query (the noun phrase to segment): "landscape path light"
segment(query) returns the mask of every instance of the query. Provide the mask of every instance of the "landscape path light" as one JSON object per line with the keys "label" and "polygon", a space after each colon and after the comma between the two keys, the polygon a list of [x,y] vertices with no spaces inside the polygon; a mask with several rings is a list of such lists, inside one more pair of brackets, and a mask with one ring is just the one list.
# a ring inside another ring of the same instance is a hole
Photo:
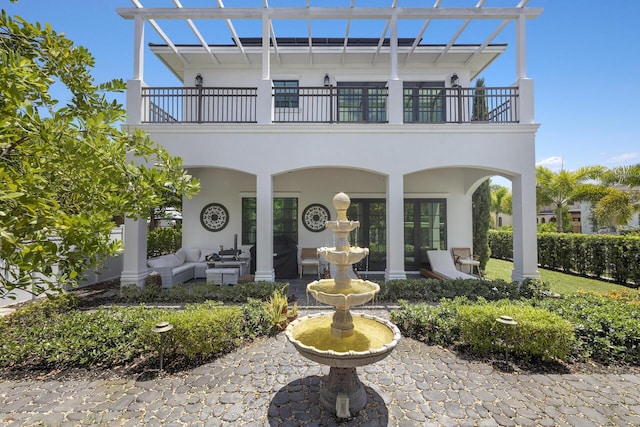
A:
{"label": "landscape path light", "polygon": [[508,360],[509,329],[515,327],[518,323],[511,316],[503,315],[496,319],[496,321],[504,325],[504,336],[505,358],[505,362],[509,361]]}
{"label": "landscape path light", "polygon": [[168,322],[164,321],[158,323],[152,327],[152,332],[158,334],[160,339],[159,353],[160,359],[160,365],[159,369],[161,373],[163,369],[163,356],[167,333],[173,329],[173,325]]}

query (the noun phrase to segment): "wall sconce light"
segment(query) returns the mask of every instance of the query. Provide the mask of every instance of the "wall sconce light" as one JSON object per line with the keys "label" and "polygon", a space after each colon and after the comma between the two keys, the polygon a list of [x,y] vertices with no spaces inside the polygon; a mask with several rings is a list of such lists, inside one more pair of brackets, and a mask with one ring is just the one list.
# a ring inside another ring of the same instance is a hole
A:
{"label": "wall sconce light", "polygon": [[325,74],[324,79],[324,85],[325,87],[329,87],[331,84],[331,80],[328,74]]}
{"label": "wall sconce light", "polygon": [[198,73],[195,78],[195,85],[196,87],[201,88],[203,84],[203,78],[201,74],[199,73]]}
{"label": "wall sconce light", "polygon": [[457,74],[458,73],[453,73],[450,80],[451,84],[451,87],[459,87],[459,78]]}

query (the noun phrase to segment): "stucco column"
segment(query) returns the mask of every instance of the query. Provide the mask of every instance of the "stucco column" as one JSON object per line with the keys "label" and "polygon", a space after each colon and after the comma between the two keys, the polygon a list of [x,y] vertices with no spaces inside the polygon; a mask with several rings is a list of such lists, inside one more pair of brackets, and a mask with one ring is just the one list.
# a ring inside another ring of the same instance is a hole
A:
{"label": "stucco column", "polygon": [[147,225],[144,219],[135,220],[130,218],[125,218],[124,237],[124,246],[123,269],[121,275],[121,286],[135,284],[141,287],[145,282],[145,280],[148,275],[147,261]]}
{"label": "stucco column", "polygon": [[520,282],[528,278],[539,278],[539,273],[537,269],[537,259],[536,198],[535,168],[533,164],[528,172],[512,179],[513,234],[513,255],[514,267],[512,273],[512,280]]}
{"label": "stucco column", "polygon": [[256,264],[255,281],[275,281],[275,276],[273,265],[273,201],[272,188],[273,184],[271,174],[262,172],[257,177],[256,206],[257,225],[256,236]]}
{"label": "stucco column", "polygon": [[144,115],[142,109],[142,102],[141,89],[145,86],[143,81],[139,80],[127,80],[126,101],[126,109],[127,113],[126,122],[128,124],[140,124]]}
{"label": "stucco column", "polygon": [[268,16],[265,11],[262,20],[262,42],[261,57],[262,61],[261,74],[261,79],[258,83],[257,92],[257,108],[256,117],[257,123],[262,124],[268,124],[272,123],[273,117],[273,109],[272,84],[270,72],[270,40],[269,36],[270,28],[270,22]]}
{"label": "stucco column", "polygon": [[403,80],[393,79],[388,81],[388,122],[391,124],[403,124],[403,115],[404,111],[403,104]]}
{"label": "stucco column", "polygon": [[[518,111],[519,113],[519,123],[526,124],[530,124],[535,122],[534,101],[534,84],[533,79],[527,78],[522,78],[518,80],[517,84],[519,88],[519,95],[518,99],[519,107]],[[515,100],[511,101],[515,103]]]}
{"label": "stucco column", "polygon": [[386,257],[386,261],[385,280],[406,279],[406,273],[404,269],[404,186],[402,174],[390,174],[387,178],[386,219],[386,246],[387,250]]}

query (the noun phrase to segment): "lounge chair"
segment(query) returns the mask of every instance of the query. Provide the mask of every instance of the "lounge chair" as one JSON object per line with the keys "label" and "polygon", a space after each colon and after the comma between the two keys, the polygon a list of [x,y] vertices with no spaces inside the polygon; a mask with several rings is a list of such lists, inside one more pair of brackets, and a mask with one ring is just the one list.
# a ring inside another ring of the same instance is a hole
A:
{"label": "lounge chair", "polygon": [[300,258],[299,265],[300,278],[304,277],[303,276],[305,267],[311,267],[315,268],[319,278],[320,276],[320,262],[318,253],[316,248],[301,248]]}
{"label": "lounge chair", "polygon": [[474,269],[476,270],[479,277],[483,277],[480,270],[480,265],[479,256],[472,254],[470,248],[452,248],[451,251],[456,266],[458,270],[471,274],[474,274]]}
{"label": "lounge chair", "polygon": [[432,272],[441,277],[437,277],[435,278],[458,279],[477,279],[479,277],[459,271],[456,267],[453,259],[451,255],[448,251],[438,250],[431,250],[427,252]]}

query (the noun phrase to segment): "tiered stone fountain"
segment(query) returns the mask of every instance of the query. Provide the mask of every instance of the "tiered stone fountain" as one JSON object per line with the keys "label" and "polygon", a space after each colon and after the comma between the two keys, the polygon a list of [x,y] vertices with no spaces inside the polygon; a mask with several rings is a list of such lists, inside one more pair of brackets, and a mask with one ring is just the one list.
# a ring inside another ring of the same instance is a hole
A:
{"label": "tiered stone fountain", "polygon": [[351,313],[349,308],[364,304],[372,299],[379,290],[379,285],[369,281],[350,278],[349,269],[368,254],[368,249],[350,246],[347,235],[359,226],[359,221],[349,221],[345,215],[351,201],[345,193],[337,193],[333,200],[337,215],[337,221],[327,221],[326,226],[335,234],[335,247],[318,249],[318,253],[329,263],[336,265],[336,278],[314,281],[307,286],[307,290],[317,301],[335,307],[335,312],[313,314],[296,320],[289,325],[285,332],[288,339],[301,355],[313,361],[330,366],[330,371],[324,382],[320,392],[320,401],[325,408],[339,418],[348,418],[363,409],[367,401],[367,396],[363,386],[357,375],[356,367],[371,364],[383,359],[395,348],[400,338],[400,333],[397,327],[389,321],[365,314]]}

